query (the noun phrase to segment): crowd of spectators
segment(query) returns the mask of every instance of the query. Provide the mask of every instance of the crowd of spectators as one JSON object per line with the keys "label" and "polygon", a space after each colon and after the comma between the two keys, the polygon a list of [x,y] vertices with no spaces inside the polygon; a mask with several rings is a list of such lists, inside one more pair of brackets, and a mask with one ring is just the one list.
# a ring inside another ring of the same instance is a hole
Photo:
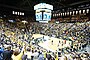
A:
{"label": "crowd of spectators", "polygon": [[26,26],[25,29],[21,29],[17,27],[17,26],[10,23],[2,22],[0,22],[0,60],[46,60],[44,59],[49,60],[56,60],[60,59],[61,60],[89,60],[90,58],[90,53],[84,52],[86,53],[79,53],[76,51],[72,51],[74,52],[68,51],[64,52],[64,55],[61,51],[60,49],[60,53],[58,50],[55,52],[48,51],[45,49],[41,47],[34,44],[34,45],[29,43],[31,42],[29,41],[33,40],[32,35],[36,33],[39,34],[47,35],[48,36],[57,38],[64,37],[72,37],[73,40],[78,41],[77,44],[81,44],[80,47],[83,46],[85,46],[89,44],[90,46],[90,40],[89,42],[90,38],[89,39],[90,35],[90,22],[78,23],[62,23],[58,24],[54,23],[39,23],[35,22],[27,24],[27,28]]}

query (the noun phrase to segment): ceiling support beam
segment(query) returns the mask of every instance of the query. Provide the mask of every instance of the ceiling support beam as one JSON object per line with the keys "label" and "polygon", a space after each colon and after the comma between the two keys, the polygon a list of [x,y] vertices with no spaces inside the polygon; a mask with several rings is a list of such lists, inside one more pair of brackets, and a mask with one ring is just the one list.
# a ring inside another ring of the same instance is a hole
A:
{"label": "ceiling support beam", "polygon": [[81,1],[70,4],[67,6],[72,6],[84,3],[89,2],[90,0],[83,0],[85,1]]}
{"label": "ceiling support beam", "polygon": [[[90,2],[90,0],[83,0],[85,1],[81,1],[73,3],[72,3],[66,6],[63,6],[63,8],[69,8],[67,7],[73,6],[84,3]],[[62,8],[58,8],[54,10],[62,9]]]}
{"label": "ceiling support beam", "polygon": [[0,4],[1,7],[5,7],[15,9],[23,11],[30,11],[28,12],[32,11],[31,12],[34,10],[31,10],[20,8],[13,6],[6,5],[4,4]]}
{"label": "ceiling support beam", "polygon": [[23,2],[19,3],[20,5],[21,6],[25,5],[27,2],[27,0],[23,0]]}

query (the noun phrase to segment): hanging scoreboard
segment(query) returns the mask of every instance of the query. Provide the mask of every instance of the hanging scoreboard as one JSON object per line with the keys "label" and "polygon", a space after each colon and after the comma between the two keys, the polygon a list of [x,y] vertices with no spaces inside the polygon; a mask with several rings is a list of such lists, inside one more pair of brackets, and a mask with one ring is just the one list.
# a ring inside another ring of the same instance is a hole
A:
{"label": "hanging scoreboard", "polygon": [[34,10],[36,10],[36,14],[35,12],[36,17],[36,21],[43,22],[47,21],[47,22],[51,20],[51,11],[53,10],[53,6],[45,3],[41,3],[39,4],[38,4],[34,6]]}

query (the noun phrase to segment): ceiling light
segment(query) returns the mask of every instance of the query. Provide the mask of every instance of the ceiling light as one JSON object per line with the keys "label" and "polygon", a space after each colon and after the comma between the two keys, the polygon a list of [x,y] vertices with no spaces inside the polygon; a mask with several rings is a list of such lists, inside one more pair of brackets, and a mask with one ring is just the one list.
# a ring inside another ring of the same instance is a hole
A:
{"label": "ceiling light", "polygon": [[53,16],[54,18],[54,13]]}
{"label": "ceiling light", "polygon": [[12,13],[15,14],[14,10]]}
{"label": "ceiling light", "polygon": [[83,13],[85,13],[85,10],[83,10]]}
{"label": "ceiling light", "polygon": [[89,9],[87,9],[87,13],[89,13]]}
{"label": "ceiling light", "polygon": [[72,13],[73,12],[70,12],[70,16]]}
{"label": "ceiling light", "polygon": [[56,13],[55,16],[56,18]]}
{"label": "ceiling light", "polygon": [[66,13],[65,11],[65,15],[66,17]]}
{"label": "ceiling light", "polygon": [[75,12],[76,11],[73,11],[73,16]]}
{"label": "ceiling light", "polygon": [[81,10],[79,10],[79,14],[81,14]]}
{"label": "ceiling light", "polygon": [[19,11],[18,14],[19,16]]}
{"label": "ceiling light", "polygon": [[64,12],[63,15],[64,17]]}
{"label": "ceiling light", "polygon": [[69,12],[67,12],[67,15],[69,15]]}
{"label": "ceiling light", "polygon": [[14,13],[17,15],[17,12]]}
{"label": "ceiling light", "polygon": [[60,12],[59,15],[60,17]]}
{"label": "ceiling light", "polygon": [[59,16],[59,14],[56,15]]}
{"label": "ceiling light", "polygon": [[78,11],[76,11],[76,14],[78,14]]}
{"label": "ceiling light", "polygon": [[21,11],[20,14],[21,15],[22,15]]}
{"label": "ceiling light", "polygon": [[62,17],[62,12],[61,15]]}

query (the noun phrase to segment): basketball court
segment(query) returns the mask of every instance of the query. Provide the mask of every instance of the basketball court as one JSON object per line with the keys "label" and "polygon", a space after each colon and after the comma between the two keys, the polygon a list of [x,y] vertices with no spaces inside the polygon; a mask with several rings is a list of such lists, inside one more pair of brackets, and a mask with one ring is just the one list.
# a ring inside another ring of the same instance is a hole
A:
{"label": "basketball court", "polygon": [[[39,34],[33,34],[32,38],[33,37],[35,38],[33,39],[42,38],[44,39],[42,40],[46,40],[47,41],[40,42],[38,45],[48,50],[55,52],[57,50],[59,49],[57,48],[63,49],[61,48],[70,47],[71,43],[71,41],[60,39],[56,38],[43,35]],[[43,37],[44,37],[45,38],[43,38]],[[53,41],[53,42],[52,43],[52,41]]]}

